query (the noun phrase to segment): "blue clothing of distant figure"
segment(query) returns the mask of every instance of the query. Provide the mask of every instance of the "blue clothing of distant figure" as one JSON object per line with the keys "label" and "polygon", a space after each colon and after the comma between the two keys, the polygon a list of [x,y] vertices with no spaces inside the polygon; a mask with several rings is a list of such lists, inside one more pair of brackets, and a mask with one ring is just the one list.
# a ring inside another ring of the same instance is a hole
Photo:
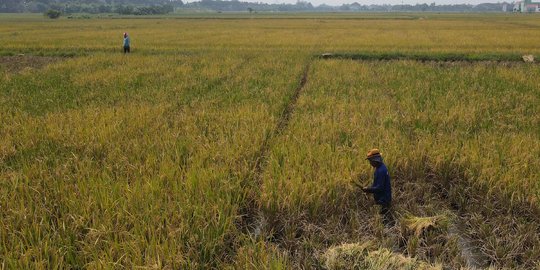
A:
{"label": "blue clothing of distant figure", "polygon": [[130,40],[129,36],[124,38],[124,42],[123,46],[125,47],[129,47],[130,45]]}
{"label": "blue clothing of distant figure", "polygon": [[366,192],[373,193],[374,198],[376,203],[380,205],[387,205],[391,203],[391,197],[392,199],[391,190],[391,183],[389,174],[387,169],[384,163],[380,163],[382,164],[378,167],[377,167],[374,173],[374,181],[372,186],[366,189]]}

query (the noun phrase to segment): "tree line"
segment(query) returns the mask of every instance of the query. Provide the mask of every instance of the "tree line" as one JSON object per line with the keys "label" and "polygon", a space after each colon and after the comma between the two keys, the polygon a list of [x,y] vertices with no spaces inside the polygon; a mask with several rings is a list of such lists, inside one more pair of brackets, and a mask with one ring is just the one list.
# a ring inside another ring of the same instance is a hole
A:
{"label": "tree line", "polygon": [[447,12],[501,12],[504,5],[508,5],[507,10],[511,11],[510,4],[506,3],[488,3],[477,5],[464,4],[446,5],[427,4],[405,5],[362,5],[356,2],[339,6],[321,5],[315,6],[308,2],[300,0],[293,4],[270,4],[259,2],[244,2],[236,0],[227,1],[219,0],[201,0],[196,2],[184,3],[180,0],[1,0],[0,7],[0,12],[6,13],[27,12],[45,12],[49,10],[55,10],[64,13],[110,13],[144,15],[171,13],[179,9],[193,10],[224,11],[266,12],[271,11],[313,11],[324,12],[328,11],[353,12]]}
{"label": "tree line", "polygon": [[94,14],[99,13],[112,13],[140,15],[163,14],[173,12],[175,8],[183,6],[184,3],[180,0],[0,0],[0,13],[19,13],[23,12],[40,13],[50,10],[56,10],[65,13],[90,13]]}

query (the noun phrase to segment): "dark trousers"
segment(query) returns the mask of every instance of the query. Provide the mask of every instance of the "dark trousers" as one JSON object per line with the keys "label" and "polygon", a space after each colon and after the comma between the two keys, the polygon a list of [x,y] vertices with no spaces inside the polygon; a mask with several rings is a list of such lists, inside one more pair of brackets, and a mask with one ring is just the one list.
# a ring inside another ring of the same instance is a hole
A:
{"label": "dark trousers", "polygon": [[130,53],[130,46],[125,46],[123,47],[124,53]]}
{"label": "dark trousers", "polygon": [[391,227],[395,225],[395,221],[393,215],[391,205],[391,203],[384,203],[386,204],[381,204],[380,215],[382,216],[382,220],[385,227]]}

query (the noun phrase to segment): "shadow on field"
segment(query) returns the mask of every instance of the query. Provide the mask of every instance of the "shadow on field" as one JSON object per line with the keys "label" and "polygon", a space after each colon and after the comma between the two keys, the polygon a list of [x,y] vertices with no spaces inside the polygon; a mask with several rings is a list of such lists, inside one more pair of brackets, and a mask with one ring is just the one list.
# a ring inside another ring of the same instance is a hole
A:
{"label": "shadow on field", "polygon": [[325,53],[313,57],[321,59],[327,59],[367,61],[385,61],[406,60],[424,62],[432,62],[444,64],[466,64],[476,62],[494,63],[506,65],[513,65],[527,62],[529,63],[539,63],[534,60],[539,58],[538,55],[525,55],[514,53],[482,53],[472,54],[458,53],[436,52],[425,53],[403,52],[359,52],[355,53]]}

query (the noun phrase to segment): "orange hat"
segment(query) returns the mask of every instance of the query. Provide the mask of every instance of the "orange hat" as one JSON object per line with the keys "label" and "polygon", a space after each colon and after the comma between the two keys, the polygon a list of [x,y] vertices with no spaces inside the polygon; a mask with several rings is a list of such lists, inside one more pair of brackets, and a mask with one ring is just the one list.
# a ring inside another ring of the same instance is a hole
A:
{"label": "orange hat", "polygon": [[378,157],[380,158],[381,157],[381,153],[379,149],[373,148],[375,149],[370,150],[367,155],[367,158],[365,159],[370,159]]}

